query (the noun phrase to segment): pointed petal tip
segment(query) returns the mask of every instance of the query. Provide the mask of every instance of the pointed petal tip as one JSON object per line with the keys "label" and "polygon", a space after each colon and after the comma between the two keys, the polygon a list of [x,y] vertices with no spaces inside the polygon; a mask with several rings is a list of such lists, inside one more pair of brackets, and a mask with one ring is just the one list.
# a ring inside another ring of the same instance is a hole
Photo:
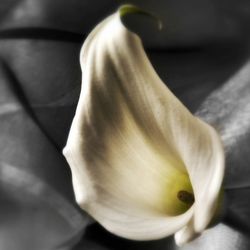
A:
{"label": "pointed petal tip", "polygon": [[156,15],[151,12],[147,11],[144,10],[134,5],[130,4],[126,4],[119,7],[118,10],[121,19],[129,14],[137,14],[145,16],[151,18],[155,21],[156,21],[157,27],[159,31],[162,30],[163,26],[162,20]]}

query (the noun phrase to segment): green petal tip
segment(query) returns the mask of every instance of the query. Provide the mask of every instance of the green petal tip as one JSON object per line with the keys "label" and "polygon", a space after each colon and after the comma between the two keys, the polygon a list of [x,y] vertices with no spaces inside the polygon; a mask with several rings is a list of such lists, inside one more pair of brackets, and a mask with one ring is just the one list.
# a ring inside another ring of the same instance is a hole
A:
{"label": "green petal tip", "polygon": [[149,17],[153,19],[157,22],[157,26],[159,30],[161,30],[163,26],[162,23],[162,21],[155,15],[149,12],[143,10],[133,5],[126,4],[128,5],[122,5],[118,10],[121,18],[129,14],[136,14],[143,15]]}

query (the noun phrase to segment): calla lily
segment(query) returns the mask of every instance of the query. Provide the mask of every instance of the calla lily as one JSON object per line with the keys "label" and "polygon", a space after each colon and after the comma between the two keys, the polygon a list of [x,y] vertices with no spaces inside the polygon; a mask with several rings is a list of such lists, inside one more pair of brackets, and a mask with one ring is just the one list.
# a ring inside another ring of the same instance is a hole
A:
{"label": "calla lily", "polygon": [[192,115],[182,103],[174,95],[161,80],[153,68],[143,48],[140,38],[123,25],[118,11],[101,22],[91,33],[86,40],[81,50],[80,57],[82,72],[82,88],[74,119],[72,123],[66,146],[63,151],[72,171],[73,185],[76,199],[79,205],[109,231],[119,236],[135,240],[147,240],[158,239],[175,233],[175,241],[180,245],[190,240],[207,228],[216,211],[224,173],[224,152],[219,136],[214,128]]}

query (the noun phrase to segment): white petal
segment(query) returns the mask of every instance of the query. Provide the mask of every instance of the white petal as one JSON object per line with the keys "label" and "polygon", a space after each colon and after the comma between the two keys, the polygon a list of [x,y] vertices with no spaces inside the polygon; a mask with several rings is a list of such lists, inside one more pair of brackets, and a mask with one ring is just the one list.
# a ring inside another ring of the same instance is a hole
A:
{"label": "white petal", "polygon": [[[128,30],[122,25],[118,12],[105,20],[94,29],[87,39],[81,51],[80,60],[83,73],[81,94],[64,153],[72,170],[73,184],[77,202],[102,225],[113,233],[127,238],[140,240],[160,238],[174,233],[187,225],[193,215],[199,231],[205,227],[211,218],[209,209],[213,208],[222,181],[223,165],[223,155],[220,142],[216,133],[212,128],[191,115],[188,111],[170,91],[159,78],[148,59],[138,36]],[[188,175],[190,175],[194,190],[196,201],[194,206],[187,210],[187,206],[177,198],[178,191],[183,190],[192,192]],[[199,211],[202,202],[206,207]],[[197,218],[196,214],[202,217]]]}
{"label": "white petal", "polygon": [[213,128],[200,121],[202,126],[199,126],[200,129],[196,129],[194,125],[192,135],[187,136],[186,140],[189,142],[189,146],[184,146],[183,142],[183,136],[179,138],[179,149],[188,171],[192,184],[195,195],[195,200],[194,229],[198,233],[205,229],[211,221],[216,211],[223,178],[224,174],[224,153],[222,145],[217,133]]}
{"label": "white petal", "polygon": [[182,229],[175,233],[175,241],[178,246],[182,246],[186,243],[196,238],[198,235],[194,228],[194,221],[195,220],[191,219],[186,226],[182,228]]}

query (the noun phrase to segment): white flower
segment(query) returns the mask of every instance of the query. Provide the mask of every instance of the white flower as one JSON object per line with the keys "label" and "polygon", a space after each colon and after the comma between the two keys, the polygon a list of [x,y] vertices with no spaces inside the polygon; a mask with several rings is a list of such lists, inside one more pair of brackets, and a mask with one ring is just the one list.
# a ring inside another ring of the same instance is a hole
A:
{"label": "white flower", "polygon": [[176,242],[180,245],[190,240],[206,228],[214,215],[218,202],[218,196],[221,188],[224,171],[224,152],[218,135],[212,127],[192,115],[164,84],[154,70],[146,55],[139,37],[124,27],[117,12],[107,18],[96,27],[87,38],[80,53],[80,59],[82,70],[82,88],[75,116],[72,123],[66,147],[63,152],[71,168],[74,191],[78,204],[108,230],[115,234],[129,239],[140,240],[148,240],[161,238],[175,233]]}

